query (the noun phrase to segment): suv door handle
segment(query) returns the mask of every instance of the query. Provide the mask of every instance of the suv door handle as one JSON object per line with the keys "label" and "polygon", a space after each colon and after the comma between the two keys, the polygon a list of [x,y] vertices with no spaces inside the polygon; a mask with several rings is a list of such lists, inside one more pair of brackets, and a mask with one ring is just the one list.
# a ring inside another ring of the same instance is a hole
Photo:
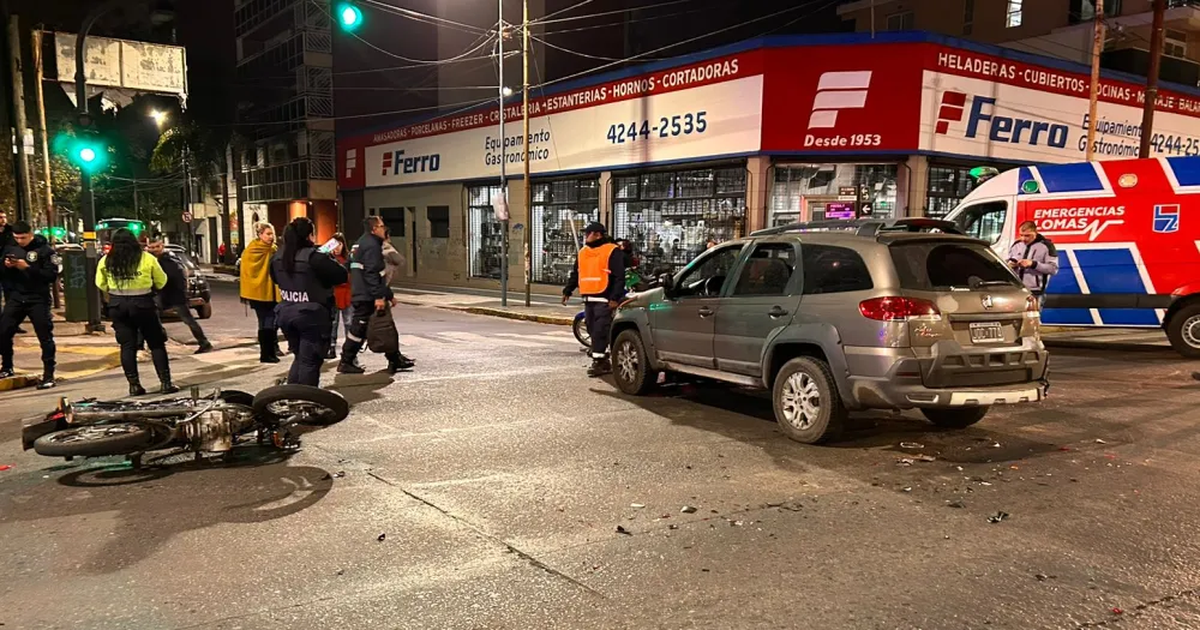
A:
{"label": "suv door handle", "polygon": [[768,312],[768,315],[773,318],[777,318],[782,317],[788,314],[788,311],[777,305]]}
{"label": "suv door handle", "polygon": [[706,306],[703,306],[698,309],[698,313],[701,318],[705,318],[709,317],[713,315],[712,309]]}

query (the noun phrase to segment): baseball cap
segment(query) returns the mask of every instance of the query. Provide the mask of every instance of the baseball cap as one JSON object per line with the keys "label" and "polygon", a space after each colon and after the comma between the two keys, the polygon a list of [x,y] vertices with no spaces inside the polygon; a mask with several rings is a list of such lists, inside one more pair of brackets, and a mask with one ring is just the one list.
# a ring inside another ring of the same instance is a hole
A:
{"label": "baseball cap", "polygon": [[586,227],[584,231],[585,234],[594,233],[599,233],[604,234],[607,232],[605,226],[598,222],[590,222]]}

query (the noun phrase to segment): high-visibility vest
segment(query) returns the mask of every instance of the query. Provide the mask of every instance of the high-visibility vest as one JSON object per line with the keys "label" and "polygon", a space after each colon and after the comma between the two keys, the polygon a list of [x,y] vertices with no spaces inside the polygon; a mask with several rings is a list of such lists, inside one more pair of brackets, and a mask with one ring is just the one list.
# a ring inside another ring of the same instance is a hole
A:
{"label": "high-visibility vest", "polygon": [[608,287],[610,273],[609,262],[611,254],[618,246],[613,243],[607,243],[596,247],[583,247],[580,251],[578,257],[579,281],[579,289],[582,296],[604,294]]}

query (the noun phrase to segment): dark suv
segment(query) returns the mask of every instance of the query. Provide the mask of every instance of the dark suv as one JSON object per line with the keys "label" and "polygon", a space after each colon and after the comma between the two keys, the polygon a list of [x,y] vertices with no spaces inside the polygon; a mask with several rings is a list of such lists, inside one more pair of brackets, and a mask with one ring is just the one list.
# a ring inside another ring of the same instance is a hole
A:
{"label": "dark suv", "polygon": [[656,385],[659,372],[681,373],[771,390],[777,422],[788,437],[809,444],[837,437],[848,411],[871,409],[918,409],[937,426],[962,428],[980,421],[992,405],[1033,402],[1044,398],[1047,354],[1040,338],[1037,302],[985,242],[956,234],[952,223],[923,219],[891,221],[823,222],[774,228],[713,247],[673,277],[663,277],[664,286],[633,297],[620,308],[613,323],[613,362],[615,383],[626,394],[643,394]]}

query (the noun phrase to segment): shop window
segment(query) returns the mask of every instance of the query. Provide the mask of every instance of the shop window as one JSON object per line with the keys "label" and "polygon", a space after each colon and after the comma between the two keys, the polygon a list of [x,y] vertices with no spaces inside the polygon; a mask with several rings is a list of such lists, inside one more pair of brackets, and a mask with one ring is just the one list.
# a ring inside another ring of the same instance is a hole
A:
{"label": "shop window", "polygon": [[949,166],[932,166],[929,170],[925,215],[934,218],[943,218],[961,202],[977,185],[976,181],[970,174],[970,168]]}
{"label": "shop window", "polygon": [[406,234],[405,208],[401,207],[386,207],[378,209],[378,215],[383,221],[389,230],[392,238],[404,238]]}
{"label": "shop window", "polygon": [[1170,29],[1166,29],[1164,34],[1163,49],[1163,54],[1167,56],[1185,59],[1187,58],[1187,33]]}
{"label": "shop window", "polygon": [[599,182],[597,178],[550,181],[552,182],[534,182],[532,190],[532,274],[534,282],[552,284],[565,284],[574,266],[575,259],[583,240],[583,231],[588,223],[599,220]]}
{"label": "shop window", "polygon": [[1006,27],[1010,28],[1021,27],[1023,19],[1023,0],[1008,0],[1006,14]]}
{"label": "shop window", "polygon": [[768,204],[768,220],[771,227],[797,222],[844,218],[867,217],[886,218],[895,217],[898,197],[898,164],[781,164],[774,167],[774,180]]}
{"label": "shop window", "polygon": [[503,235],[501,222],[496,218],[492,203],[492,198],[501,193],[501,187],[497,185],[467,187],[467,195],[469,250],[469,270],[472,277],[500,279],[502,264],[502,243]]}
{"label": "shop window", "polygon": [[747,171],[742,165],[734,167],[654,172],[614,177],[611,183],[615,195],[613,236],[630,240],[641,263],[643,275],[655,275],[681,268],[705,250],[709,238],[720,242],[741,236],[744,230]]}
{"label": "shop window", "polygon": [[429,222],[431,238],[450,238],[450,227],[449,206],[427,206],[427,218]]}

